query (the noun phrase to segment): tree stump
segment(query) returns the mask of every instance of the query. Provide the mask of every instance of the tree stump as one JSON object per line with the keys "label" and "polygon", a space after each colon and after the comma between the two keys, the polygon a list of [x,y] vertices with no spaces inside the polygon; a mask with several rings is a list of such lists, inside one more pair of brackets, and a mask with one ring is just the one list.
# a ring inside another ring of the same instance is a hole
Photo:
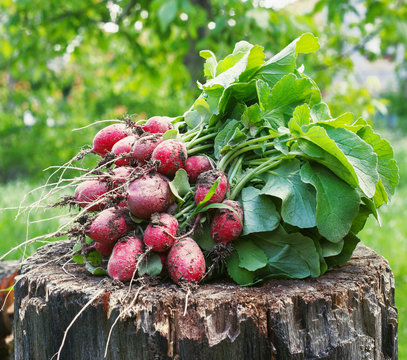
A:
{"label": "tree stump", "polygon": [[[126,309],[112,331],[106,358],[118,360],[141,359],[333,359],[397,359],[397,311],[394,305],[394,278],[386,260],[365,246],[359,246],[348,263],[331,271],[317,279],[293,280],[269,280],[256,287],[240,287],[225,280],[201,285],[187,296],[185,291],[170,282],[156,285],[133,286],[131,290],[112,281],[88,275],[84,269],[77,265],[62,266],[67,260],[49,261],[65,255],[72,243],[58,242],[42,248],[21,267],[15,288],[15,359],[45,360],[57,353],[63,341],[64,333],[75,316],[82,311],[67,333],[59,359],[95,360],[103,358],[110,330],[121,310]],[[187,311],[183,313],[187,299]]]}

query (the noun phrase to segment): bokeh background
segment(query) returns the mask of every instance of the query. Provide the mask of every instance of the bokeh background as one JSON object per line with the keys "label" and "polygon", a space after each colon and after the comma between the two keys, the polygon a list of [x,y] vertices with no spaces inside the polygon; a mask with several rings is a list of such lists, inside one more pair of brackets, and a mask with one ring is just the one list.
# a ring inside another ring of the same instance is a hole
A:
{"label": "bokeh background", "polygon": [[[267,56],[271,56],[304,32],[313,32],[319,39],[321,48],[317,53],[300,57],[298,62],[304,64],[306,73],[316,80],[334,116],[349,111],[372,121],[379,132],[392,143],[400,169],[400,184],[390,205],[381,208],[382,226],[370,219],[360,236],[362,241],[388,259],[396,277],[396,304],[399,309],[399,358],[407,358],[407,224],[406,220],[407,175],[407,3],[402,0],[267,0],[261,1],[229,0],[159,0],[147,1],[125,0],[72,0],[64,2],[52,0],[0,0],[0,209],[0,255],[26,239],[55,230],[64,219],[56,209],[33,213],[15,220],[16,208],[25,194],[44,183],[49,173],[43,169],[64,163],[90,142],[99,127],[92,127],[77,131],[71,130],[104,119],[119,119],[128,113],[141,118],[154,115],[176,116],[188,109],[199,94],[196,81],[203,82],[203,59],[199,57],[199,50],[210,49],[220,58],[231,52],[236,42],[243,39],[265,47]],[[39,198],[38,191],[27,196],[26,204]],[[17,250],[9,258],[22,257],[22,250]],[[34,250],[39,243],[28,248],[28,253]]]}

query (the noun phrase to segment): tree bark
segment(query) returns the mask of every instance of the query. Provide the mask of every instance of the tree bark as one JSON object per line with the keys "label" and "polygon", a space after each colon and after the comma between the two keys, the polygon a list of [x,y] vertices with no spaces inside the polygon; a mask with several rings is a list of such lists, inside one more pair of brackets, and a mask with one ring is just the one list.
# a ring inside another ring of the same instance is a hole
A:
{"label": "tree bark", "polygon": [[[201,285],[191,292],[187,299],[185,291],[171,283],[133,285],[132,289],[109,280],[90,276],[78,265],[61,266],[66,260],[60,263],[49,260],[67,254],[70,243],[59,242],[42,248],[22,266],[15,287],[15,359],[50,359],[59,349],[65,331],[78,313],[83,311],[68,332],[60,358],[87,360],[103,359],[109,332],[120,311],[130,307],[113,329],[106,358],[115,360],[140,359],[312,359],[397,359],[397,311],[394,305],[394,278],[386,260],[365,246],[359,246],[348,263],[331,271],[317,279],[293,280],[269,280],[256,287],[240,287],[225,280]],[[103,291],[88,307],[82,309],[99,291]],[[188,308],[184,316],[186,298]]]}

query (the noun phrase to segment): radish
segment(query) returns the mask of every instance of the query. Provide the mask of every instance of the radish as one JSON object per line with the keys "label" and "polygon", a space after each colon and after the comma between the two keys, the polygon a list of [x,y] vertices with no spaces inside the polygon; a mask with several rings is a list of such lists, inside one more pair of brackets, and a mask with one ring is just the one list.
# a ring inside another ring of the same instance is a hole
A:
{"label": "radish", "polygon": [[130,221],[127,216],[125,211],[123,209],[109,208],[100,212],[95,218],[91,224],[86,231],[86,233],[90,238],[96,242],[99,242],[107,244],[111,244],[115,243],[118,239],[126,234],[131,230],[130,225]]}
{"label": "radish", "polygon": [[162,135],[160,134],[146,134],[139,137],[135,142],[131,153],[131,157],[135,159],[141,163],[144,163],[149,160],[153,151],[163,140]]}
{"label": "radish", "polygon": [[175,243],[171,248],[168,254],[167,261],[168,270],[173,281],[179,284],[181,281],[194,282],[199,282],[203,277],[205,273],[205,261],[203,253],[197,243],[191,238],[187,237]]}
{"label": "radish", "polygon": [[166,131],[174,128],[171,122],[171,118],[164,116],[154,116],[150,118],[149,118],[146,123],[142,127],[145,132],[154,133],[165,133]]}
{"label": "radish", "polygon": [[165,275],[167,272],[167,262],[168,252],[161,252],[157,254],[159,254],[162,266],[162,269],[159,275]]}
{"label": "radish", "polygon": [[127,208],[127,201],[125,200],[120,200],[117,205],[117,207],[122,208]]}
{"label": "radish", "polygon": [[106,257],[111,255],[114,245],[114,243],[104,243],[96,242],[91,246],[103,256],[107,256]]}
{"label": "radish", "polygon": [[114,187],[117,187],[123,184],[131,178],[131,176],[135,174],[136,170],[135,168],[127,166],[122,166],[112,170],[113,174],[113,183]]}
{"label": "radish", "polygon": [[98,132],[95,136],[93,140],[93,147],[91,151],[100,155],[103,156],[110,152],[115,143],[131,134],[131,130],[127,128],[126,124],[114,124],[109,126],[108,126]]}
{"label": "radish", "polygon": [[132,278],[137,266],[137,259],[139,255],[143,253],[143,244],[142,240],[137,237],[133,236],[128,236],[121,239],[116,243],[114,247],[107,266],[109,276],[113,279],[116,279],[122,281],[130,281]]}
{"label": "radish", "polygon": [[209,170],[213,168],[210,162],[207,157],[199,155],[196,156],[193,156],[188,158],[186,161],[185,166],[184,168],[188,175],[189,181],[191,184],[195,183],[197,179],[200,174],[201,173]]}
{"label": "radish", "polygon": [[139,218],[148,219],[155,212],[164,212],[174,201],[169,185],[169,180],[165,177],[157,173],[151,173],[142,176],[129,184],[127,199],[128,206],[132,214]]}
{"label": "radish", "polygon": [[120,140],[114,144],[111,150],[113,154],[117,157],[121,156],[125,156],[118,158],[115,162],[116,166],[125,166],[130,164],[130,154],[133,146],[137,138],[133,135],[134,136],[128,136]]}
{"label": "radish", "polygon": [[[78,185],[74,193],[74,197],[75,201],[78,205],[82,207],[86,207],[96,201],[102,199],[105,194],[109,191],[109,188],[107,182],[100,180],[86,180]],[[99,211],[103,209],[106,205],[106,201],[99,201],[99,202],[89,207],[87,211]]]}
{"label": "radish", "polygon": [[236,212],[236,213],[226,208],[222,209],[218,209],[215,214],[214,218],[211,224],[211,238],[217,242],[221,242],[226,243],[237,239],[242,231],[243,227],[243,210],[239,202],[231,200],[225,200],[221,203],[232,207]]}
{"label": "radish", "polygon": [[173,139],[169,139],[164,141],[157,146],[152,153],[151,158],[153,160],[159,161],[158,170],[161,173],[165,175],[170,175],[174,174],[179,169],[184,167],[187,159],[187,151],[185,145],[177,140]]}
{"label": "radish", "polygon": [[217,187],[214,193],[208,202],[209,203],[220,203],[224,198],[229,184],[226,175],[222,172],[216,169],[213,169],[202,173],[198,176],[196,189],[195,194],[195,203],[199,204],[205,197],[218,178],[220,179]]}
{"label": "radish", "polygon": [[175,217],[166,213],[162,213],[160,214],[156,213],[152,215],[150,224],[147,227],[144,233],[144,242],[147,247],[152,247],[154,251],[159,252],[165,252],[173,245],[178,226],[178,222]]}

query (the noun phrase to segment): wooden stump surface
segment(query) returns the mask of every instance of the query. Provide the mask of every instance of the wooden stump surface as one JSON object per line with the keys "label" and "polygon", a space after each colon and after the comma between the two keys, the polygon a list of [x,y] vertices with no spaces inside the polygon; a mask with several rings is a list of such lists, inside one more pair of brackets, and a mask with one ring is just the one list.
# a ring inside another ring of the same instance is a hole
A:
{"label": "wooden stump surface", "polygon": [[23,265],[16,280],[14,329],[15,337],[15,360],[49,360],[59,349],[66,329],[72,320],[97,293],[102,292],[83,312],[69,330],[60,358],[68,360],[103,359],[109,331],[122,309],[129,309],[117,323],[112,332],[106,358],[115,360],[146,359],[281,359],[397,359],[397,310],[394,305],[394,279],[387,261],[367,247],[359,246],[349,262],[316,279],[294,280],[269,280],[256,287],[240,287],[228,281],[216,282],[201,285],[188,296],[186,316],[184,314],[186,292],[170,282],[144,286],[134,285],[131,290],[106,278],[90,276],[83,268],[75,264],[61,266],[68,261],[66,257],[56,262],[51,260],[65,255],[73,244],[66,242],[58,242],[42,248]]}

